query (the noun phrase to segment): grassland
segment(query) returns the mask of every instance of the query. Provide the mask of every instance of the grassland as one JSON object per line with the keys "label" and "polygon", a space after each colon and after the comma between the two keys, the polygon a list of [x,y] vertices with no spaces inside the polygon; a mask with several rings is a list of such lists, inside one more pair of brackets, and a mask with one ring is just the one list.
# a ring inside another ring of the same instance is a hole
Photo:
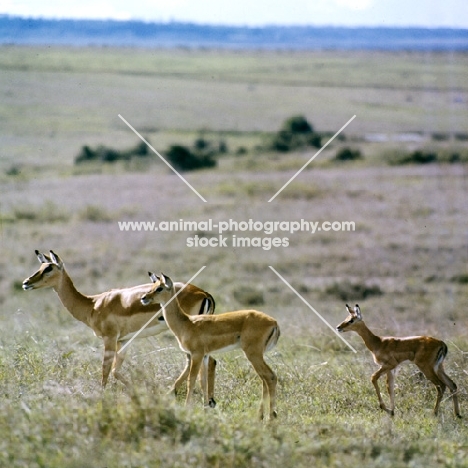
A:
{"label": "grassland", "polygon": [[[3,47],[0,56],[0,108],[2,152],[0,159],[0,330],[0,466],[23,467],[336,466],[468,466],[467,336],[468,258],[466,231],[468,186],[466,164],[387,165],[387,153],[425,148],[437,151],[466,151],[467,142],[457,137],[468,128],[467,56],[438,54],[286,53],[29,48]],[[21,281],[37,269],[34,248],[59,252],[78,288],[88,294],[146,281],[146,270],[161,270],[180,280],[187,279],[204,264],[208,266],[195,282],[215,295],[218,312],[255,305],[278,319],[283,333],[278,346],[267,359],[279,375],[278,422],[270,427],[254,421],[261,385],[241,354],[232,353],[219,359],[215,410],[204,411],[199,404],[189,410],[164,395],[185,361],[170,334],[134,342],[124,369],[135,383],[135,397],[115,382],[102,394],[99,384],[102,343],[68,314],[52,291],[21,291]],[[397,375],[396,416],[392,419],[380,412],[369,377],[376,367],[357,335],[344,336],[359,352],[354,355],[267,267],[273,265],[333,327],[345,317],[344,302],[359,303],[368,325],[378,333],[400,335],[431,334],[443,338],[449,347],[446,369],[459,386],[463,421],[454,420],[449,399],[444,401],[439,418],[431,416],[436,390],[408,364]],[[278,233],[289,240],[288,248],[187,248],[186,239],[194,232],[120,232],[117,221],[211,220],[355,221],[354,232]],[[83,144],[129,147],[138,141],[117,115],[121,114],[160,151],[171,144],[192,142],[198,135],[225,140],[230,150],[215,169],[183,174],[208,202],[204,203],[159,161],[76,167],[72,162]],[[315,153],[310,150],[279,155],[255,150],[287,117],[304,113],[319,131],[332,134],[354,114],[358,116],[345,132],[347,140],[333,143],[271,203],[267,201]],[[365,159],[350,163],[334,163],[333,156],[342,144],[360,148]],[[248,150],[244,156],[235,155],[240,145]]]}

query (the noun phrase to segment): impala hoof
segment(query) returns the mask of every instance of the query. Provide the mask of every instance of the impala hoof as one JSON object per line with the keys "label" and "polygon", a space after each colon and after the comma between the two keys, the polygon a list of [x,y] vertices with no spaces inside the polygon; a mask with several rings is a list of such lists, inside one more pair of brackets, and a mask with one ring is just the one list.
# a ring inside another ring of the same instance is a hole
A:
{"label": "impala hoof", "polygon": [[385,405],[380,405],[380,409],[381,409],[390,415],[390,416],[394,416],[394,410],[392,409],[393,410],[388,409]]}
{"label": "impala hoof", "polygon": [[216,406],[216,400],[215,402],[214,398],[210,398],[208,404],[209,407],[211,408],[215,408]]}

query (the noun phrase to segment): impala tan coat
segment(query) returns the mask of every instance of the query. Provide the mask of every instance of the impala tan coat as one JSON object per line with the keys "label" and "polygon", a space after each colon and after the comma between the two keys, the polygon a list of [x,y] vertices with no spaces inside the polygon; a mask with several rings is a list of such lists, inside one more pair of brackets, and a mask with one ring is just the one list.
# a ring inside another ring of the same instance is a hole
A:
{"label": "impala tan coat", "polygon": [[[138,338],[156,335],[169,329],[162,315],[157,316],[148,327],[141,331],[143,326],[160,311],[160,306],[157,302],[148,307],[143,306],[140,299],[143,294],[153,287],[151,283],[128,288],[116,289],[90,296],[80,293],[75,287],[65,268],[64,264],[58,255],[51,251],[49,256],[43,254],[36,250],[36,254],[41,264],[40,268],[23,282],[23,289],[28,290],[44,288],[54,288],[64,306],[74,318],[82,322],[91,328],[95,334],[103,339],[104,345],[104,353],[102,367],[102,387],[106,386],[110,372],[117,379],[126,385],[131,385],[119,371],[124,360],[126,349],[119,352],[126,342],[138,332]],[[210,294],[195,286],[188,284],[179,294],[180,301],[189,314],[195,315],[202,314],[213,314],[215,305],[214,300]],[[213,402],[215,360],[208,362],[209,369],[203,372],[205,399]],[[184,283],[175,283],[176,290],[182,289]]]}
{"label": "impala tan coat", "polygon": [[[375,362],[381,367],[372,375],[371,380],[375,388],[381,409],[394,416],[394,369],[403,362],[408,360],[416,364],[425,376],[437,387],[437,398],[433,413],[437,415],[446,387],[449,387],[453,401],[455,416],[461,417],[459,408],[456,385],[444,371],[443,363],[448,351],[446,344],[441,340],[427,336],[416,336],[399,338],[393,337],[380,337],[371,332],[362,319],[362,315],[358,305],[352,310],[350,306],[345,304],[349,315],[342,323],[337,326],[337,331],[341,332],[354,331],[360,335],[366,346],[371,352]],[[379,377],[387,374],[387,386],[390,398],[390,408],[386,407],[381,395],[378,383]]]}
{"label": "impala tan coat", "polygon": [[204,358],[213,353],[226,351],[241,348],[263,382],[263,395],[259,411],[260,419],[264,418],[264,407],[269,404],[269,413],[270,419],[276,417],[276,391],[277,379],[276,375],[264,360],[264,353],[275,347],[280,335],[280,329],[276,320],[262,312],[254,310],[242,310],[215,315],[209,315],[190,316],[184,312],[182,304],[175,295],[175,288],[171,279],[163,274],[159,277],[150,273],[151,278],[154,283],[153,288],[142,297],[142,303],[149,306],[155,302],[162,304],[164,317],[169,327],[176,337],[182,350],[191,357],[186,370],[189,374],[186,404],[190,402],[197,373]]}

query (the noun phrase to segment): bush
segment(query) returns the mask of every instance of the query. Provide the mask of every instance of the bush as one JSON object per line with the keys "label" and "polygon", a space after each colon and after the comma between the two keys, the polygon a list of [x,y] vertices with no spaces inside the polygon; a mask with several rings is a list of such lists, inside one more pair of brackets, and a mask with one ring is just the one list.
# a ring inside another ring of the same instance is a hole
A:
{"label": "bush", "polygon": [[309,146],[320,147],[321,143],[321,136],[315,132],[311,124],[302,116],[295,116],[286,120],[281,128],[273,137],[269,147],[275,151],[286,152]]}
{"label": "bush", "polygon": [[468,141],[468,133],[466,132],[456,132],[454,135],[455,139],[461,141]]}
{"label": "bush", "polygon": [[244,286],[244,287],[233,290],[233,295],[236,300],[243,306],[247,306],[251,307],[264,305],[265,301],[264,298],[263,291],[254,287]]}
{"label": "bush", "polygon": [[78,164],[95,161],[112,163],[121,160],[127,161],[135,157],[145,157],[149,156],[148,146],[144,142],[140,142],[135,147],[125,150],[120,151],[115,149],[100,145],[94,149],[87,145],[82,147],[81,151],[75,159],[75,164]]}
{"label": "bush", "polygon": [[352,283],[348,281],[344,281],[342,282],[336,282],[329,286],[324,291],[325,295],[331,295],[344,302],[351,302],[363,300],[373,296],[379,296],[384,294],[378,285],[368,285],[361,283]]}
{"label": "bush", "polygon": [[216,161],[213,157],[213,155],[211,151],[206,152],[199,147],[193,151],[188,147],[180,145],[173,145],[167,150],[166,155],[169,160],[176,169],[182,171],[187,171],[213,167],[216,166]]}
{"label": "bush", "polygon": [[411,153],[409,161],[410,163],[423,164],[431,163],[437,161],[437,154],[433,152],[426,152],[421,150],[417,150],[412,153]]}
{"label": "bush", "polygon": [[446,141],[450,139],[450,134],[441,132],[433,132],[431,136],[434,141]]}
{"label": "bush", "polygon": [[335,156],[335,160],[340,161],[351,161],[358,160],[363,158],[361,153],[359,149],[352,149],[348,147],[344,147],[340,149],[339,149],[336,154]]}
{"label": "bush", "polygon": [[291,133],[292,134],[308,134],[314,132],[313,128],[306,119],[302,116],[294,116],[285,121],[282,128],[283,130]]}
{"label": "bush", "polygon": [[113,220],[112,216],[103,208],[99,206],[93,205],[87,205],[84,209],[79,212],[79,219],[94,222],[109,222]]}
{"label": "bush", "polygon": [[[393,165],[418,164],[424,164],[433,163],[438,161],[443,162],[436,152],[423,150],[416,150],[409,153],[404,151],[400,151],[390,154],[388,158],[388,162]],[[447,158],[446,162],[457,162],[457,156],[448,158]]]}

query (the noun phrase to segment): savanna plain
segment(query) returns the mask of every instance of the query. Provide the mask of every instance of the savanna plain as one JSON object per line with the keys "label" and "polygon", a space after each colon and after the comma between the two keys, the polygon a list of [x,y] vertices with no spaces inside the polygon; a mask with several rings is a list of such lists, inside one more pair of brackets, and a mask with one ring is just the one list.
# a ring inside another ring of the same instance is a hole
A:
{"label": "savanna plain", "polygon": [[[468,251],[467,247],[468,55],[447,53],[304,52],[25,47],[3,46],[0,55],[0,307],[0,467],[235,467],[468,466]],[[278,419],[271,424],[255,420],[262,384],[240,351],[218,357],[214,409],[204,409],[200,390],[192,407],[183,407],[184,394],[175,398],[165,395],[186,361],[170,332],[132,342],[123,370],[135,387],[132,393],[113,379],[103,392],[100,387],[102,341],[68,313],[52,290],[22,291],[22,281],[39,267],[33,250],[58,252],[78,290],[87,294],[148,282],[147,271],[163,272],[178,281],[187,281],[202,265],[207,267],[193,282],[215,296],[217,312],[254,307],[278,319],[282,338],[266,360],[278,376]],[[394,418],[381,411],[369,377],[377,368],[359,336],[349,332],[343,342],[268,266],[272,266],[333,328],[346,317],[345,304],[359,304],[367,325],[378,335],[432,335],[444,340],[449,350],[444,368],[458,386],[462,419],[455,418],[447,391],[437,418],[432,412],[437,391],[414,366],[404,363],[396,375],[396,409]],[[163,155],[170,145],[192,145],[195,140],[223,146],[215,167],[181,174],[206,199],[205,203],[154,154],[115,162],[74,163],[83,146],[128,149],[141,141],[119,116],[123,117]],[[353,221],[353,231],[281,232],[226,232],[227,247],[187,247],[188,237],[215,239],[219,235],[202,228],[189,232],[119,230],[121,221],[180,221],[198,221]],[[319,149],[309,147],[278,153],[267,144],[286,119],[300,114],[322,135],[322,145],[353,116],[357,117],[272,202],[268,201]],[[288,238],[287,247],[231,247],[232,236]],[[350,161],[337,160],[338,151],[346,146],[361,156]],[[437,157],[406,159],[400,156],[418,153]]]}

